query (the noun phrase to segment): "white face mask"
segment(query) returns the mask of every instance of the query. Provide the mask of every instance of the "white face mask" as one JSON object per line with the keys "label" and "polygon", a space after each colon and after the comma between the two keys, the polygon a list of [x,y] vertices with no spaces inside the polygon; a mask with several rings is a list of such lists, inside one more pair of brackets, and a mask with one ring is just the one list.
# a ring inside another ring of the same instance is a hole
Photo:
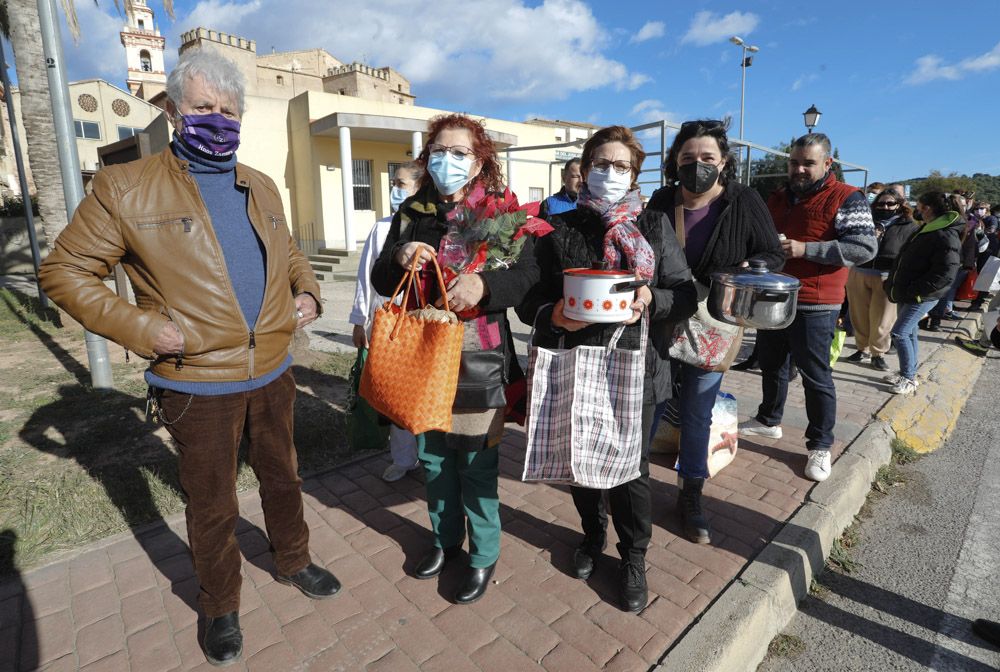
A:
{"label": "white face mask", "polygon": [[390,203],[391,211],[394,212],[398,211],[401,204],[411,195],[408,191],[400,187],[394,187],[391,188],[390,195]]}
{"label": "white face mask", "polygon": [[587,181],[588,189],[593,196],[609,203],[615,203],[621,200],[628,191],[632,181],[632,172],[628,171],[624,174],[619,174],[610,166],[604,171],[593,167],[588,174]]}

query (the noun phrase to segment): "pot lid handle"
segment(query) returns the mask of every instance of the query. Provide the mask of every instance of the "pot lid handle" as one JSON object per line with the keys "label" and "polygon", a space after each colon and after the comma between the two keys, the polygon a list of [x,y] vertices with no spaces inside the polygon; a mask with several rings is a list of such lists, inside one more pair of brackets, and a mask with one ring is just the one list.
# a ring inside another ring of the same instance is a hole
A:
{"label": "pot lid handle", "polygon": [[751,272],[758,274],[764,274],[768,273],[768,268],[766,263],[763,259],[757,258],[753,258],[749,260],[749,264]]}
{"label": "pot lid handle", "polygon": [[609,263],[605,260],[600,261],[595,261],[591,263],[591,270],[596,270],[605,271],[610,270]]}

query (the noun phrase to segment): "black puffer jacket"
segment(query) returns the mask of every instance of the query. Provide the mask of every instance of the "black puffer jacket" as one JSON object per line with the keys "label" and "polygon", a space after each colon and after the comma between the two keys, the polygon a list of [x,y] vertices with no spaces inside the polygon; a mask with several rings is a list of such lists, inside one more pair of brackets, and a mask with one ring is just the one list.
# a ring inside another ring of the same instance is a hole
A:
{"label": "black puffer jacket", "polygon": [[920,229],[920,223],[900,216],[882,223],[884,230],[879,241],[878,251],[873,259],[858,266],[863,269],[872,269],[888,273],[892,270],[894,261],[907,241]]}
{"label": "black puffer jacket", "polygon": [[[722,197],[724,205],[699,261],[692,269],[694,277],[706,286],[711,284],[713,272],[739,272],[742,262],[755,258],[765,261],[769,270],[777,272],[783,268],[785,260],[780,241],[768,208],[755,190],[731,180],[726,186]],[[663,213],[668,219],[668,230],[673,232],[674,200],[677,187],[667,186],[655,191],[646,209]]]}
{"label": "black puffer jacket", "polygon": [[[670,396],[670,379],[668,353],[674,323],[693,315],[697,306],[696,291],[683,253],[664,213],[646,209],[635,223],[653,249],[656,262],[651,290],[653,298],[649,307],[651,348],[647,351],[647,383],[644,397],[646,402],[663,400]],[[552,217],[549,221],[556,229],[536,242],[535,253],[541,279],[528,293],[516,312],[522,321],[535,326],[535,344],[545,347],[558,347],[560,335],[553,332],[551,322],[552,308],[563,297],[563,269],[589,267],[592,263],[603,261],[605,227],[600,217],[590,209],[580,208]],[[594,324],[579,331],[562,333],[565,348],[580,345],[606,345],[617,328],[617,324]],[[619,347],[635,349],[639,344],[641,326],[637,323],[627,327],[619,342]]]}
{"label": "black puffer jacket", "polygon": [[948,212],[925,225],[904,244],[884,285],[887,294],[893,303],[916,303],[943,297],[948,291],[957,276],[960,264],[961,233],[965,224],[956,212]]}

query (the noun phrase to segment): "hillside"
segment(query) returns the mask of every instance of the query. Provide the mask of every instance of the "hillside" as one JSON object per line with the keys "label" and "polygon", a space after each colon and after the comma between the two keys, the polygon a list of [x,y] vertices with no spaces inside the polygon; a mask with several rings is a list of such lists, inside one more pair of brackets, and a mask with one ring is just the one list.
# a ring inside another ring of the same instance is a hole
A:
{"label": "hillside", "polygon": [[994,205],[1000,204],[1000,175],[994,176],[981,173],[976,173],[970,177],[953,173],[946,176],[937,171],[933,171],[928,177],[903,180],[902,183],[911,185],[911,197],[915,198],[925,191],[932,190],[950,191],[956,189],[974,190],[976,200],[984,200]]}

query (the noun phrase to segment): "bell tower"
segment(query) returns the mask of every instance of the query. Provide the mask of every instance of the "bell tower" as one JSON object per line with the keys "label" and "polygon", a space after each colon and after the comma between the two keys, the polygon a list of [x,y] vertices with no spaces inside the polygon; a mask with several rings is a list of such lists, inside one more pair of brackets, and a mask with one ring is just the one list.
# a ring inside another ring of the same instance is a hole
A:
{"label": "bell tower", "polygon": [[155,27],[153,10],[148,7],[146,0],[133,0],[131,11],[127,11],[127,22],[120,34],[122,44],[126,49],[127,69],[127,85],[130,93],[148,101],[166,88],[166,76],[164,62],[165,39]]}

